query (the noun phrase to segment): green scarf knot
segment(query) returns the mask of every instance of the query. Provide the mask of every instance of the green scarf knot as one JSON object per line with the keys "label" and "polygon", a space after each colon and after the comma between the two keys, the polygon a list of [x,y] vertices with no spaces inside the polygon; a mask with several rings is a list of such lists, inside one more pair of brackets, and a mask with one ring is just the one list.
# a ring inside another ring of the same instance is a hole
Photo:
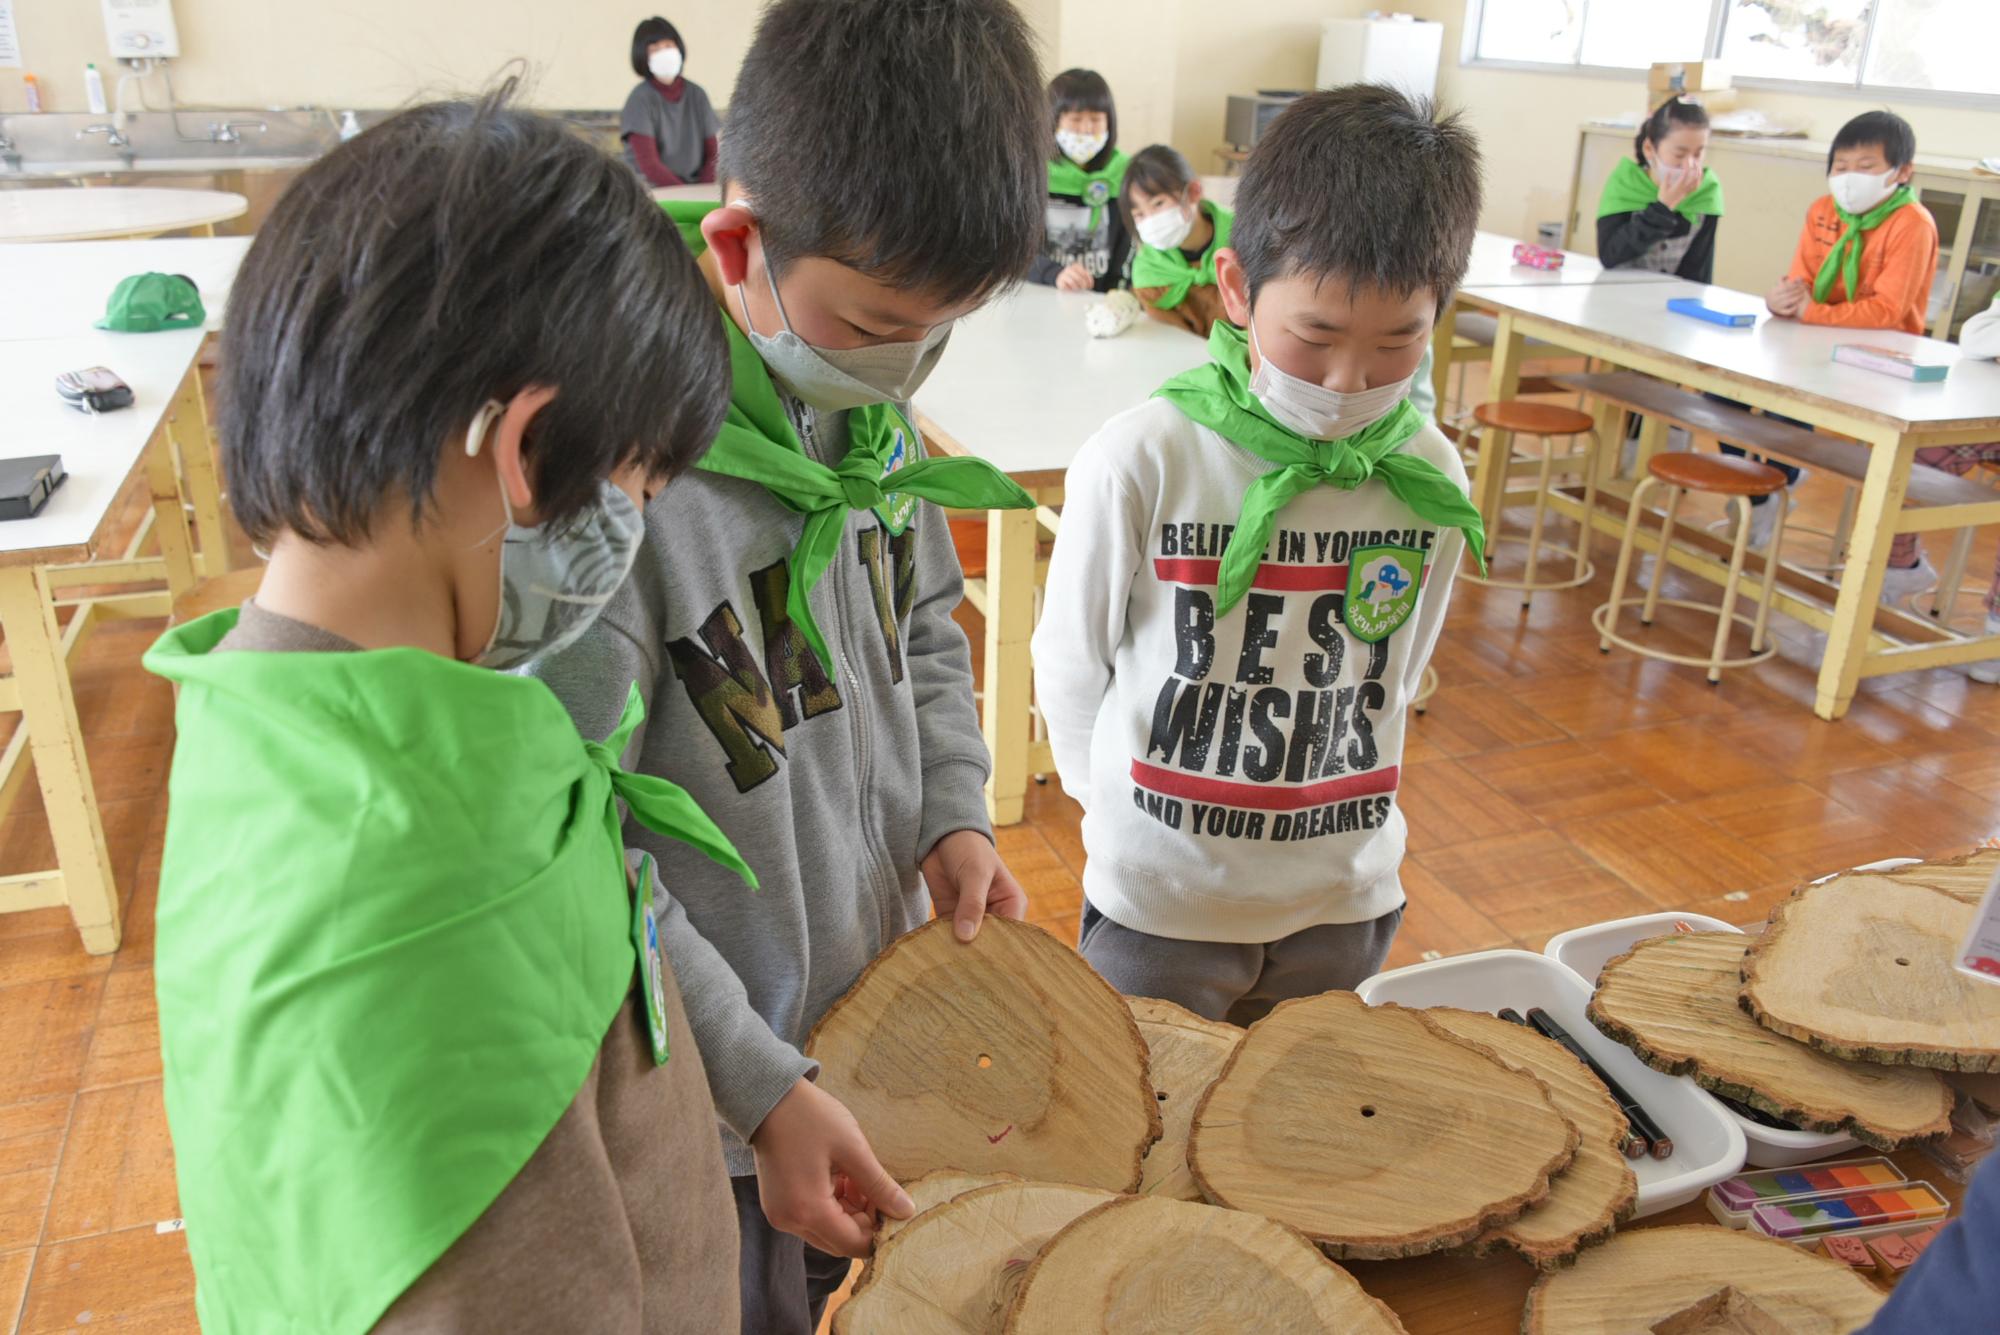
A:
{"label": "green scarf knot", "polygon": [[[1642,211],[1659,199],[1659,188],[1649,170],[1630,157],[1620,159],[1604,185],[1597,213],[1598,217]],[[1702,215],[1721,216],[1724,212],[1721,182],[1713,170],[1705,168],[1701,184],[1675,207],[1675,212],[1697,226]]]}
{"label": "green scarf knot", "polygon": [[1053,157],[1048,164],[1049,189],[1053,193],[1077,197],[1091,205],[1090,228],[1093,233],[1099,226],[1104,208],[1120,191],[1129,162],[1127,155],[1114,149],[1105,166],[1089,172],[1065,156]]}
{"label": "green scarf knot", "polygon": [[1131,285],[1136,288],[1165,288],[1154,304],[1161,309],[1173,309],[1183,302],[1195,285],[1212,286],[1216,284],[1215,258],[1218,251],[1228,246],[1233,220],[1231,212],[1205,199],[1199,207],[1210,219],[1215,231],[1198,264],[1190,264],[1180,248],[1161,249],[1141,244],[1134,254]]}
{"label": "green scarf knot", "polygon": [[1258,457],[1280,466],[1250,486],[1219,566],[1216,614],[1226,614],[1249,591],[1280,512],[1293,497],[1322,484],[1350,491],[1374,477],[1421,518],[1460,530],[1481,571],[1485,570],[1483,520],[1457,483],[1428,461],[1401,450],[1423,427],[1427,419],[1406,398],[1379,421],[1351,435],[1333,440],[1311,440],[1277,422],[1249,388],[1248,345],[1244,331],[1225,321],[1216,321],[1209,336],[1210,363],[1170,379],[1157,393],[1194,420]]}
{"label": "green scarf knot", "polygon": [[1912,190],[1907,185],[1899,187],[1884,201],[1862,215],[1856,215],[1836,204],[1837,215],[1846,228],[1821,265],[1812,285],[1813,301],[1825,304],[1837,277],[1843,281],[1847,301],[1856,300],[1860,257],[1863,246],[1863,234],[1873,230],[1897,210],[1916,201]]}

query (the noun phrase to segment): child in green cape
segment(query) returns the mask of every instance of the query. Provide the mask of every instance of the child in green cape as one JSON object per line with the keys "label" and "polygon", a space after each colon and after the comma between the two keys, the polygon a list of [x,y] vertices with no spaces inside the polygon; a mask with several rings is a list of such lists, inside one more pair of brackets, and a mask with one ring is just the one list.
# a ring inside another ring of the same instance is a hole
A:
{"label": "child in green cape", "polygon": [[1048,85],[1049,148],[1047,163],[1047,196],[1041,252],[1028,274],[1031,281],[1069,291],[1108,292],[1125,285],[1132,243],[1117,201],[1129,159],[1117,147],[1117,114],[1109,84],[1095,70],[1071,69],[1058,74]]}
{"label": "child in green cape", "polygon": [[628,170],[547,119],[508,107],[508,89],[482,100],[413,107],[318,160],[277,202],[237,275],[222,354],[222,450],[237,518],[271,558],[253,601],[170,630],[145,661],[180,687],[155,959],[168,1117],[203,1329],[213,1335],[277,1331],[708,1333],[738,1308],[728,1189],[704,1070],[661,950],[646,865],[627,871],[617,808],[748,877],[728,839],[673,785],[620,773],[612,749],[585,742],[545,685],[508,672],[580,634],[623,580],[641,542],[640,503],[701,454],[727,405],[727,353],[714,309],[683,245]]}
{"label": "child in green cape", "polygon": [[1132,265],[1132,290],[1150,317],[1205,337],[1216,320],[1226,318],[1216,283],[1215,254],[1228,246],[1233,214],[1215,201],[1204,198],[1203,188],[1184,157],[1168,145],[1151,145],[1133,156],[1127,168],[1120,199],[1139,241]]}
{"label": "child in green cape", "polygon": [[1704,284],[1713,282],[1716,241],[1723,210],[1721,183],[1704,161],[1710,134],[1708,113],[1700,104],[1677,96],[1661,104],[1641,126],[1635,137],[1633,157],[1619,160],[1607,180],[1599,202],[1597,225],[1598,257],[1606,268],[1637,268],[1666,273]]}

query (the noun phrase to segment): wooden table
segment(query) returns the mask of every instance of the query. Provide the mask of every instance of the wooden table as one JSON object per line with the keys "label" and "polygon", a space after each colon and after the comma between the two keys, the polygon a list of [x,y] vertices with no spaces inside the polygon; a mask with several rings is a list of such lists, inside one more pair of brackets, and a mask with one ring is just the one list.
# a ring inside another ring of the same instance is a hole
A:
{"label": "wooden table", "polygon": [[[1843,575],[1837,586],[1799,568],[1788,568],[1775,605],[1828,634],[1814,708],[1820,718],[1840,718],[1863,677],[2000,657],[2000,636],[1967,637],[1895,612],[1880,614],[1907,642],[1877,629],[1877,599],[1894,535],[2000,522],[2000,495],[1991,503],[1902,508],[1915,451],[1920,447],[2000,441],[2000,363],[1960,359],[1956,346],[1898,332],[1838,330],[1769,317],[1759,297],[1674,280],[1664,283],[1569,286],[1484,286],[1463,295],[1499,312],[1490,394],[1503,399],[1517,390],[1525,341],[1531,337],[1587,357],[1753,405],[1865,443],[1871,447]],[[1830,361],[1836,344],[1857,342],[1884,345],[1954,364],[1945,382],[1922,385]],[[1499,516],[1510,448],[1509,433],[1488,430],[1481,435],[1473,491],[1491,532]],[[1669,313],[1666,301],[1693,296],[1719,308],[1760,313],[1756,326],[1737,330]],[[1688,571],[1719,582],[1721,569],[1710,556],[1676,547],[1665,559]],[[1587,518],[1605,532],[1622,533],[1624,516],[1600,510]],[[1574,499],[1558,494],[1553,503],[1573,518],[1585,518]],[[1744,598],[1760,596],[1762,571],[1745,577]],[[1609,494],[1622,498],[1630,492],[1614,482]]]}
{"label": "wooden table", "polygon": [[[68,675],[70,657],[95,620],[110,617],[159,617],[195,582],[191,546],[175,464],[175,432],[200,435],[178,443],[183,457],[208,457],[205,424],[177,412],[205,335],[199,329],[144,335],[96,333],[8,342],[0,353],[0,414],[8,424],[9,454],[60,454],[69,477],[34,519],[0,523],[0,626],[12,663],[12,675],[0,680],[0,710],[20,712],[23,722],[0,757],[0,809],[10,805],[25,777],[24,753],[32,758],[54,843],[58,868],[0,877],[0,913],[67,905],[90,953],[115,951],[120,939],[120,899],[110,864]],[[113,365],[135,392],[134,406],[101,415],[80,414],[59,400],[52,383],[60,372],[100,364]],[[153,502],[150,519],[122,552],[100,561],[117,497],[143,463]],[[67,590],[162,581],[167,589],[77,599]],[[58,624],[58,606],[74,609],[67,625]],[[159,548],[156,556],[142,555],[149,537]]]}
{"label": "wooden table", "polygon": [[[1528,1291],[1536,1278],[1530,1265],[1503,1251],[1483,1258],[1443,1255],[1395,1261],[1341,1263],[1374,1295],[1394,1309],[1410,1335],[1517,1335]],[[1934,1162],[1915,1150],[1901,1150],[1890,1155],[1909,1179],[1929,1182],[1951,1201],[1954,1218],[1962,1203],[1964,1188],[1946,1178]],[[1715,1222],[1702,1199],[1627,1226],[1633,1228]],[[1850,1155],[1875,1153],[1869,1150],[1854,1150]]]}
{"label": "wooden table", "polygon": [[12,243],[146,237],[191,228],[213,237],[213,224],[243,215],[249,207],[245,197],[231,192],[131,187],[49,188],[0,191],[0,242]]}
{"label": "wooden table", "polygon": [[1146,318],[1115,339],[1093,339],[1085,332],[1084,313],[1103,297],[1089,293],[1061,293],[1049,286],[1025,285],[959,323],[938,366],[915,398],[925,439],[944,452],[980,456],[1002,468],[1037,499],[1038,511],[997,511],[989,515],[987,574],[983,594],[973,593],[985,620],[983,729],[994,765],[988,788],[989,815],[997,825],[1021,821],[1028,776],[1054,769],[1046,743],[1030,746],[1031,665],[1028,647],[1033,627],[1039,532],[1053,526],[1067,468],[1082,444],[1110,418],[1143,402],[1167,379],[1202,362],[1207,356],[1202,338]]}
{"label": "wooden table", "polygon": [[186,275],[196,283],[207,314],[207,331],[221,331],[226,303],[237,271],[252,241],[249,237],[206,238],[59,242],[0,247],[0,340],[53,337],[87,333],[104,314],[107,301],[120,280],[136,273],[155,272]]}

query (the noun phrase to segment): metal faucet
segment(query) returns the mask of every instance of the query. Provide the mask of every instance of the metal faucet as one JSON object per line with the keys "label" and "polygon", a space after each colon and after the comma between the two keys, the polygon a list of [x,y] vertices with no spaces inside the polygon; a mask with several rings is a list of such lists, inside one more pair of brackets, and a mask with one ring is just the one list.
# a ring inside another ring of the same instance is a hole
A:
{"label": "metal faucet", "polygon": [[126,139],[115,125],[103,123],[94,123],[84,127],[77,132],[76,139],[81,140],[90,135],[101,134],[106,135],[106,145],[112,149],[130,147],[130,141]]}
{"label": "metal faucet", "polygon": [[208,137],[212,143],[235,143],[240,141],[239,130],[248,129],[262,133],[268,130],[268,125],[262,120],[255,121],[231,121],[220,123],[210,123],[208,127]]}

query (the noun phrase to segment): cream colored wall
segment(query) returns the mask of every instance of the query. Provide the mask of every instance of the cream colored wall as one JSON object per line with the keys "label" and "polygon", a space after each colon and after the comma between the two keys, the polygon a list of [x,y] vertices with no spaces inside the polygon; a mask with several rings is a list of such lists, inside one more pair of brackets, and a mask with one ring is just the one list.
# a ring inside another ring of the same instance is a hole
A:
{"label": "cream colored wall", "polygon": [[[718,103],[725,103],[761,8],[750,0],[561,0],[321,0],[175,0],[174,9],[184,54],[172,67],[177,93],[189,105],[391,107],[421,95],[479,88],[512,59],[526,57],[533,80],[531,99],[537,106],[616,109],[635,81],[629,65],[629,38],[637,20],[661,11],[679,27],[689,47],[688,77],[705,86]],[[38,74],[49,110],[85,110],[82,66],[95,60],[111,88],[117,74],[106,47],[100,7],[94,0],[17,0],[14,6],[26,71],[0,70],[0,111],[25,109],[20,73]]]}
{"label": "cream colored wall", "polygon": [[1119,113],[1119,146],[1128,152],[1172,136],[1175,119],[1175,61],[1182,25],[1172,0],[1064,0],[1047,8],[1059,10],[1053,29],[1055,41],[1044,57],[1048,73],[1079,66],[1096,69],[1110,83]]}
{"label": "cream colored wall", "polygon": [[1158,0],[1157,7],[1163,14],[1178,11],[1180,41],[1175,67],[1174,112],[1171,141],[1200,173],[1218,171],[1215,151],[1224,141],[1226,96],[1264,89],[1309,89],[1315,85],[1321,20],[1357,16],[1369,9],[1400,7],[1381,0]]}

